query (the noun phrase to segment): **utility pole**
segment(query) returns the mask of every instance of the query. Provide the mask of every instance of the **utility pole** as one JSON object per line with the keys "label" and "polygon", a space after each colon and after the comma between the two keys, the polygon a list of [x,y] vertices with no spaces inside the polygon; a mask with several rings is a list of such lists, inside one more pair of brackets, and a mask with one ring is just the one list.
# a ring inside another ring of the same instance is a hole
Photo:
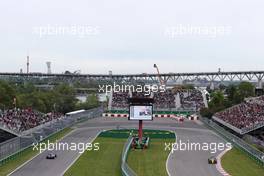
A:
{"label": "utility pole", "polygon": [[27,75],[29,72],[29,55],[27,55]]}

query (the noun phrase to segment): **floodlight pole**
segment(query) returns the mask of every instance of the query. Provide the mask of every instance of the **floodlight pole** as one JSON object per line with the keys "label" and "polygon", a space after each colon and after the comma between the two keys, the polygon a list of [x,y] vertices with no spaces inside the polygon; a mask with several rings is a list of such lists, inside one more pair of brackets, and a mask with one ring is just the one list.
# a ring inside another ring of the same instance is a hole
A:
{"label": "floodlight pole", "polygon": [[139,124],[138,135],[140,143],[142,142],[143,128],[143,120],[139,120]]}

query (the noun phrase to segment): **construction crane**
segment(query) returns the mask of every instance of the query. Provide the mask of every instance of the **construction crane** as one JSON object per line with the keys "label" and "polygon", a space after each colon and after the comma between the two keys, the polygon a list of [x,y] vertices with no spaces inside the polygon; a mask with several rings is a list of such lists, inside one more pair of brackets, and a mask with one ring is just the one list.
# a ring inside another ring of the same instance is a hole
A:
{"label": "construction crane", "polygon": [[165,85],[165,81],[163,80],[162,79],[160,75],[159,69],[157,65],[155,64],[154,63],[154,68],[156,68],[159,80],[160,84],[161,85]]}

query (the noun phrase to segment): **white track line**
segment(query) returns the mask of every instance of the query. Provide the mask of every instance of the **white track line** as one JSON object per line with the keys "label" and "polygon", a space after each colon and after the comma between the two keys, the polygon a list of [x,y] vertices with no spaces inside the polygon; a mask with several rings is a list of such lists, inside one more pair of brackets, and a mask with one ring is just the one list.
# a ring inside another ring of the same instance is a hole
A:
{"label": "white track line", "polygon": [[[7,176],[13,175],[12,174],[24,166],[38,156],[44,152],[46,150],[43,151],[38,153],[34,156],[25,162],[21,165],[16,168],[15,167],[15,171],[14,169],[11,173],[10,172]],[[62,140],[66,137],[74,132],[76,130],[73,130],[64,136],[58,141],[57,142],[61,141]]]}
{"label": "white track line", "polygon": [[[166,161],[166,171],[167,171],[168,176],[171,176],[171,175],[168,169],[168,161],[169,161],[169,159],[172,153],[173,153],[173,148],[172,147],[170,152],[169,154]],[[175,134],[175,144],[177,142],[177,136],[176,136],[176,132],[173,132]],[[172,132],[172,131],[171,131]]]}
{"label": "white track line", "polygon": [[[79,159],[82,154],[83,153],[79,153],[79,155],[72,161],[70,165],[68,165],[68,166],[61,175],[63,176],[75,162]],[[93,142],[98,136],[102,131],[101,129],[91,141],[90,143],[94,143]]]}
{"label": "white track line", "polygon": [[217,161],[218,161],[216,165],[216,169],[224,176],[232,176],[226,172],[223,168],[221,164],[221,158],[224,154],[230,150],[231,149],[227,149],[223,151],[217,156]]}

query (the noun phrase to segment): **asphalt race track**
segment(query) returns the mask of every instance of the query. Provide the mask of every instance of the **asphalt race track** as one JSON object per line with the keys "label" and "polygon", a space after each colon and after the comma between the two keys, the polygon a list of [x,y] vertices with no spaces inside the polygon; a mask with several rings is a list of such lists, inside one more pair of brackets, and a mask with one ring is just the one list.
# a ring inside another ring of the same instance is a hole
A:
{"label": "asphalt race track", "polygon": [[[62,175],[67,168],[74,160],[76,158],[80,155],[78,151],[67,150],[67,151],[58,150],[58,151],[54,152],[57,154],[57,158],[53,160],[49,160],[45,158],[49,152],[45,151],[40,154],[22,167],[18,169],[13,173],[10,175],[15,176],[49,176]],[[71,133],[62,140],[59,142],[65,142],[69,143],[73,142],[77,143],[82,142],[90,142],[96,135],[99,131],[100,130],[95,129],[89,130],[91,129],[87,129],[85,130],[76,130]]]}
{"label": "asphalt race track", "polygon": [[[210,152],[198,151],[175,151],[168,157],[168,170],[170,175],[183,176],[216,176],[221,175],[216,169],[215,165],[208,165],[207,162],[208,157],[213,156]],[[47,160],[46,157],[49,152],[45,151],[37,156],[27,163],[13,172],[11,176],[56,176],[62,175],[80,155],[79,151],[65,150],[56,151],[57,157],[55,160]],[[183,123],[178,123],[175,119],[160,118],[156,118],[152,121],[145,121],[143,128],[154,129],[161,129],[175,131],[177,135],[177,140],[181,139],[182,141],[199,142],[223,142],[223,140],[212,132],[202,125],[192,121],[187,121]],[[135,121],[129,121],[125,118],[113,118],[109,117],[107,118],[99,117],[74,125],[74,130],[59,142],[76,143],[87,143],[92,141],[101,130],[114,129],[137,128],[139,122]]]}
{"label": "asphalt race track", "polygon": [[[215,165],[209,165],[208,163],[208,159],[209,157],[218,155],[221,152],[211,153],[210,151],[206,151],[198,150],[200,151],[190,150],[186,150],[182,151],[178,149],[179,150],[175,151],[170,155],[168,163],[168,170],[171,175],[184,176],[193,176],[191,175],[200,176],[221,176],[221,175],[216,169]],[[224,143],[224,142],[221,138],[209,131],[196,131],[196,132],[183,129],[179,129],[181,130],[176,130],[177,137],[178,143],[180,139],[182,141],[186,144],[187,142],[191,143]]]}

